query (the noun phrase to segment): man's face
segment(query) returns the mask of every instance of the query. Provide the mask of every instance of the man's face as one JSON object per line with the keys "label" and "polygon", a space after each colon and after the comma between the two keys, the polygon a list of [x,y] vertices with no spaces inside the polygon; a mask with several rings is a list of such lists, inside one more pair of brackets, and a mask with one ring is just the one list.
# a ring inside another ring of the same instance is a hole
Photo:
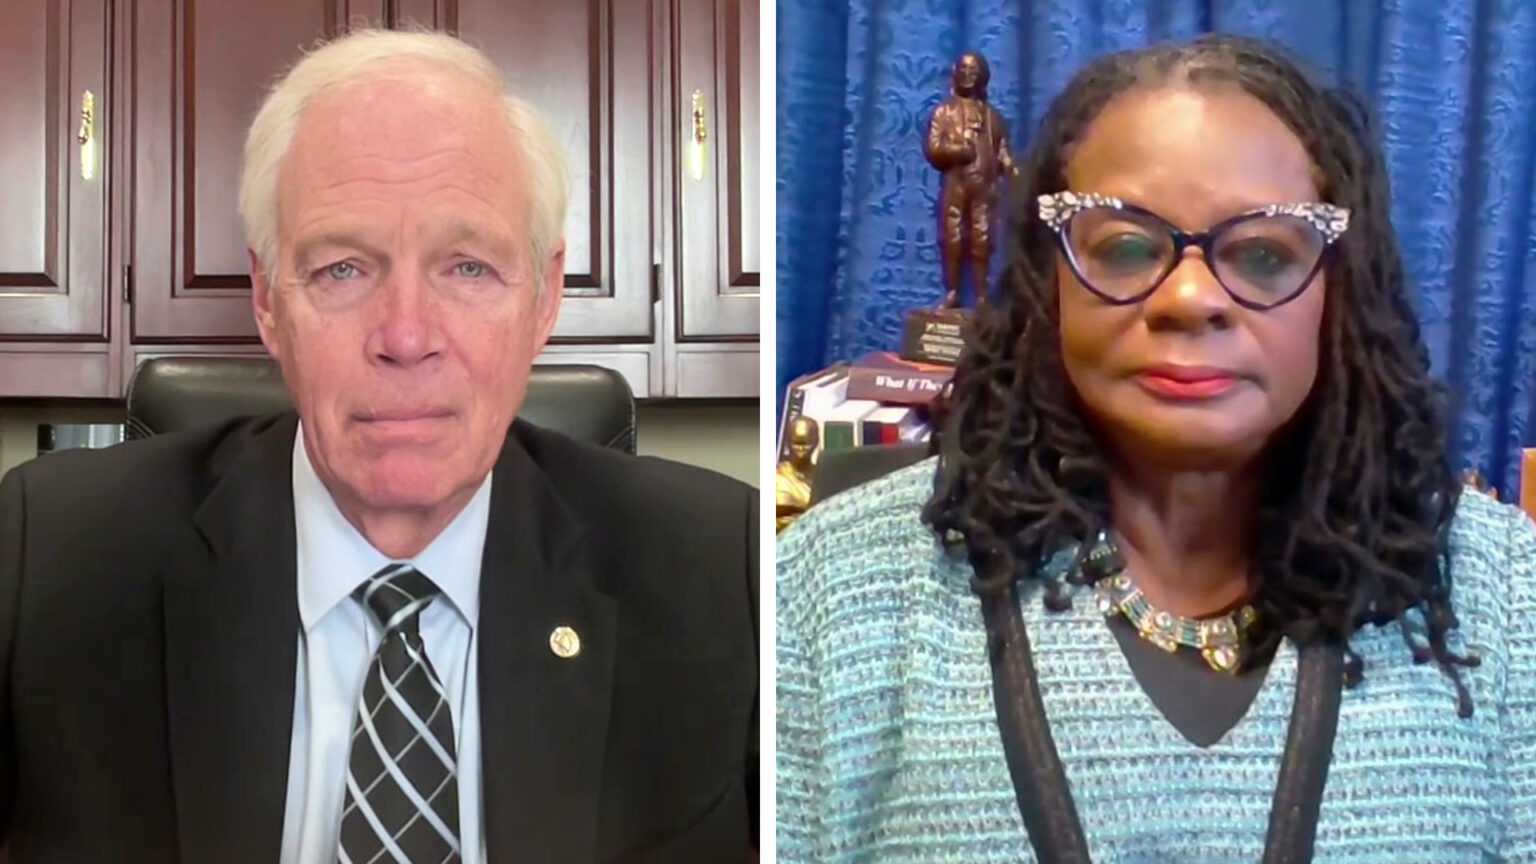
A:
{"label": "man's face", "polygon": [[816,447],[818,436],[815,427],[798,419],[792,427],[789,451],[792,463],[798,467],[808,465]]}
{"label": "man's face", "polygon": [[981,76],[981,65],[979,60],[975,55],[965,54],[958,59],[955,65],[953,73],[953,81],[956,92],[962,95],[968,96],[973,94],[978,90]]}
{"label": "man's face", "polygon": [[564,246],[558,244],[540,261],[529,261],[524,174],[497,96],[449,74],[428,72],[348,86],[320,97],[305,111],[279,174],[278,251],[273,273],[263,275],[253,259],[254,306],[262,340],[280,364],[303,421],[306,447],[317,472],[339,503],[376,511],[422,511],[465,502],[493,465],[524,394],[532,363],[550,336],[561,296]]}

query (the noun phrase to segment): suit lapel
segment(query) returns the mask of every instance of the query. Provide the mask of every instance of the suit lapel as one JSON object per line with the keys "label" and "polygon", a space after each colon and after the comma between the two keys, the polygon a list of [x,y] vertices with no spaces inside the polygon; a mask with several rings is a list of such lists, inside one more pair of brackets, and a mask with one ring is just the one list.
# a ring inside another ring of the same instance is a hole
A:
{"label": "suit lapel", "polygon": [[297,420],[289,414],[273,422],[234,432],[214,456],[215,472],[222,454],[228,453],[227,468],[193,519],[206,544],[174,556],[167,575],[164,601],[169,739],[180,842],[183,864],[270,864],[279,858],[286,795],[299,627],[290,460]]}
{"label": "suit lapel", "polygon": [[[481,579],[478,662],[481,709],[482,777],[487,850],[490,859],[589,863],[593,858],[613,673],[617,613],[614,599],[598,590],[583,533],[529,453],[520,444],[515,426],[495,472]],[[562,626],[572,628],[580,639],[579,654],[563,658],[551,647],[551,632]]]}

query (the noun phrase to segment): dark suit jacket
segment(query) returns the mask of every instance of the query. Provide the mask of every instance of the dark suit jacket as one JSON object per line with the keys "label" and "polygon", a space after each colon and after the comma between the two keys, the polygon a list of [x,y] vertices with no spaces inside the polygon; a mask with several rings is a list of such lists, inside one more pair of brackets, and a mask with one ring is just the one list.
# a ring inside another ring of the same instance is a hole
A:
{"label": "dark suit jacket", "polygon": [[[15,862],[276,864],[283,825],[298,643],[291,467],[296,417],[289,413],[136,442],[112,449],[51,454],[12,471],[0,490],[0,812]],[[482,573],[478,655],[486,838],[491,862],[744,861],[757,833],[757,509],[753,490],[711,472],[591,447],[520,422],[513,426],[496,467]],[[581,635],[580,654],[561,660],[548,648],[549,633],[563,623]]]}

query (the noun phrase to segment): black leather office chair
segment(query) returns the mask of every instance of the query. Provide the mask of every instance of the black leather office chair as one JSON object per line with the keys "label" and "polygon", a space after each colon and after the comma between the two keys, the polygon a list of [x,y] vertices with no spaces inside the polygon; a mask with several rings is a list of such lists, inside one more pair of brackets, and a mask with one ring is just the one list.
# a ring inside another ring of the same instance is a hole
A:
{"label": "black leather office chair", "polygon": [[[134,439],[249,415],[289,410],[293,406],[276,362],[267,357],[166,357],[147,360],[139,366],[130,385],[127,400],[127,438]],[[630,453],[635,453],[635,401],[627,383],[618,373],[602,367],[587,365],[540,365],[533,368],[519,418],[585,442]]]}
{"label": "black leather office chair", "polygon": [[904,443],[888,445],[873,445],[844,450],[823,451],[816,465],[812,481],[812,506],[837,494],[922,460],[928,455],[928,443],[913,444]]}

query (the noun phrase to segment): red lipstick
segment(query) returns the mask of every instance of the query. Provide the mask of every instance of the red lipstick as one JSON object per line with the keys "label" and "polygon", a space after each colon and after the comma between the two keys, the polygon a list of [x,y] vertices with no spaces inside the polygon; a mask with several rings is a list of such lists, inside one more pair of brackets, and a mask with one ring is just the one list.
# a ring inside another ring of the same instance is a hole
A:
{"label": "red lipstick", "polygon": [[1212,367],[1163,364],[1145,368],[1136,374],[1137,381],[1145,388],[1160,396],[1173,399],[1196,400],[1213,398],[1226,392],[1236,383],[1238,376],[1231,371]]}

